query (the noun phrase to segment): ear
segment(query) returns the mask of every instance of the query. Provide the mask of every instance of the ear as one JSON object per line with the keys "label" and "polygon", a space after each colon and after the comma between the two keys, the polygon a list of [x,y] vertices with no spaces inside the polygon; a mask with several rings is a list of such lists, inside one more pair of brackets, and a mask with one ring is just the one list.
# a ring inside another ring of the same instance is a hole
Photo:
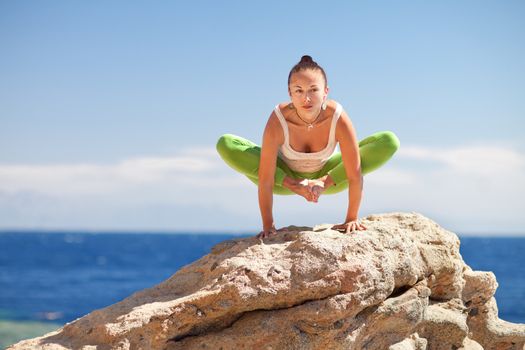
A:
{"label": "ear", "polygon": [[329,90],[330,90],[328,86],[326,86],[325,89],[325,99],[327,97]]}

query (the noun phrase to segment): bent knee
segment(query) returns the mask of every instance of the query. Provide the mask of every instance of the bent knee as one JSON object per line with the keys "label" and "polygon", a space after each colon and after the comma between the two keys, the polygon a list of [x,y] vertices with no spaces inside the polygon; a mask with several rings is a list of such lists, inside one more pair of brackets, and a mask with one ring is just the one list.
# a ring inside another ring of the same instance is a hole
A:
{"label": "bent knee", "polygon": [[218,153],[222,155],[226,153],[232,149],[232,143],[236,136],[231,134],[225,134],[219,137],[216,145],[216,149]]}
{"label": "bent knee", "polygon": [[245,156],[252,153],[246,151],[254,151],[258,157],[260,153],[260,147],[251,141],[236,135],[230,134],[223,134],[218,140],[216,146],[217,151],[223,158],[228,157],[238,157],[240,154]]}
{"label": "bent knee", "polygon": [[385,131],[381,133],[379,138],[382,145],[389,151],[393,154],[394,153],[398,150],[400,146],[400,142],[399,139],[393,132],[389,131]]}
{"label": "bent knee", "polygon": [[216,144],[216,149],[218,152],[218,153],[222,154],[223,151],[226,147],[228,134],[227,134],[220,136]]}

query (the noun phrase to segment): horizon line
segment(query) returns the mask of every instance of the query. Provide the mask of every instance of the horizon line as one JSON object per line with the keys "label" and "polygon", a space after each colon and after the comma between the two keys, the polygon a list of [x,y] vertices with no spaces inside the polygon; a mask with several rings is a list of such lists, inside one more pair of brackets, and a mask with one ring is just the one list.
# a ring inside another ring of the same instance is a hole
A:
{"label": "horizon line", "polygon": [[[33,233],[56,234],[141,234],[164,235],[231,235],[236,236],[253,235],[257,234],[256,230],[232,230],[226,231],[208,230],[186,229],[160,230],[162,229],[84,229],[78,228],[74,229],[60,228],[55,229],[51,228],[0,228],[0,234],[29,234]],[[489,232],[475,232],[471,231],[457,232],[446,229],[460,237],[478,237],[482,238],[486,237],[503,238],[525,238],[525,232],[503,232],[499,233]]]}

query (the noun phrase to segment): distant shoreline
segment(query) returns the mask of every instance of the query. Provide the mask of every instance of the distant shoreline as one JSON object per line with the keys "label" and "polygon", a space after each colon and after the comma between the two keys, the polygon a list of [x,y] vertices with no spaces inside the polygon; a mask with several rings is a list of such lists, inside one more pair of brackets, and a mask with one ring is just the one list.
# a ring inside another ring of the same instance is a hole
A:
{"label": "distant shoreline", "polygon": [[[182,230],[178,231],[132,230],[90,230],[74,229],[70,230],[66,229],[0,229],[0,234],[82,234],[99,235],[97,234],[112,235],[127,235],[125,234],[136,235],[144,234],[153,235],[219,235],[241,237],[248,237],[256,235],[258,232],[242,231],[233,231],[229,232],[213,231],[198,231]],[[452,231],[461,238],[467,238],[471,237],[476,238],[525,238],[525,233],[516,233],[510,232],[496,234],[492,233],[456,232]]]}
{"label": "distant shoreline", "polygon": [[0,234],[10,234],[14,233],[19,234],[43,234],[41,233],[50,234],[103,234],[112,235],[110,234],[123,235],[130,234],[135,235],[139,234],[158,235],[215,235],[248,236],[254,235],[257,233],[248,231],[222,232],[218,231],[214,232],[206,231],[152,231],[143,230],[145,231],[105,230],[65,230],[60,229],[56,230],[50,229],[0,229]]}

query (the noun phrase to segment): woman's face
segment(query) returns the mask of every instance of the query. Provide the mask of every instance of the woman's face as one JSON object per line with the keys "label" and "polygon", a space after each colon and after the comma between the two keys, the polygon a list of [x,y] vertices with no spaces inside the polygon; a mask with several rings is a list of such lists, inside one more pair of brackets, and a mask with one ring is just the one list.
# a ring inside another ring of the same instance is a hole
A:
{"label": "woman's face", "polygon": [[288,90],[293,104],[302,116],[306,117],[310,116],[315,118],[319,114],[322,104],[326,100],[329,89],[325,84],[321,71],[317,69],[306,69],[292,74]]}

